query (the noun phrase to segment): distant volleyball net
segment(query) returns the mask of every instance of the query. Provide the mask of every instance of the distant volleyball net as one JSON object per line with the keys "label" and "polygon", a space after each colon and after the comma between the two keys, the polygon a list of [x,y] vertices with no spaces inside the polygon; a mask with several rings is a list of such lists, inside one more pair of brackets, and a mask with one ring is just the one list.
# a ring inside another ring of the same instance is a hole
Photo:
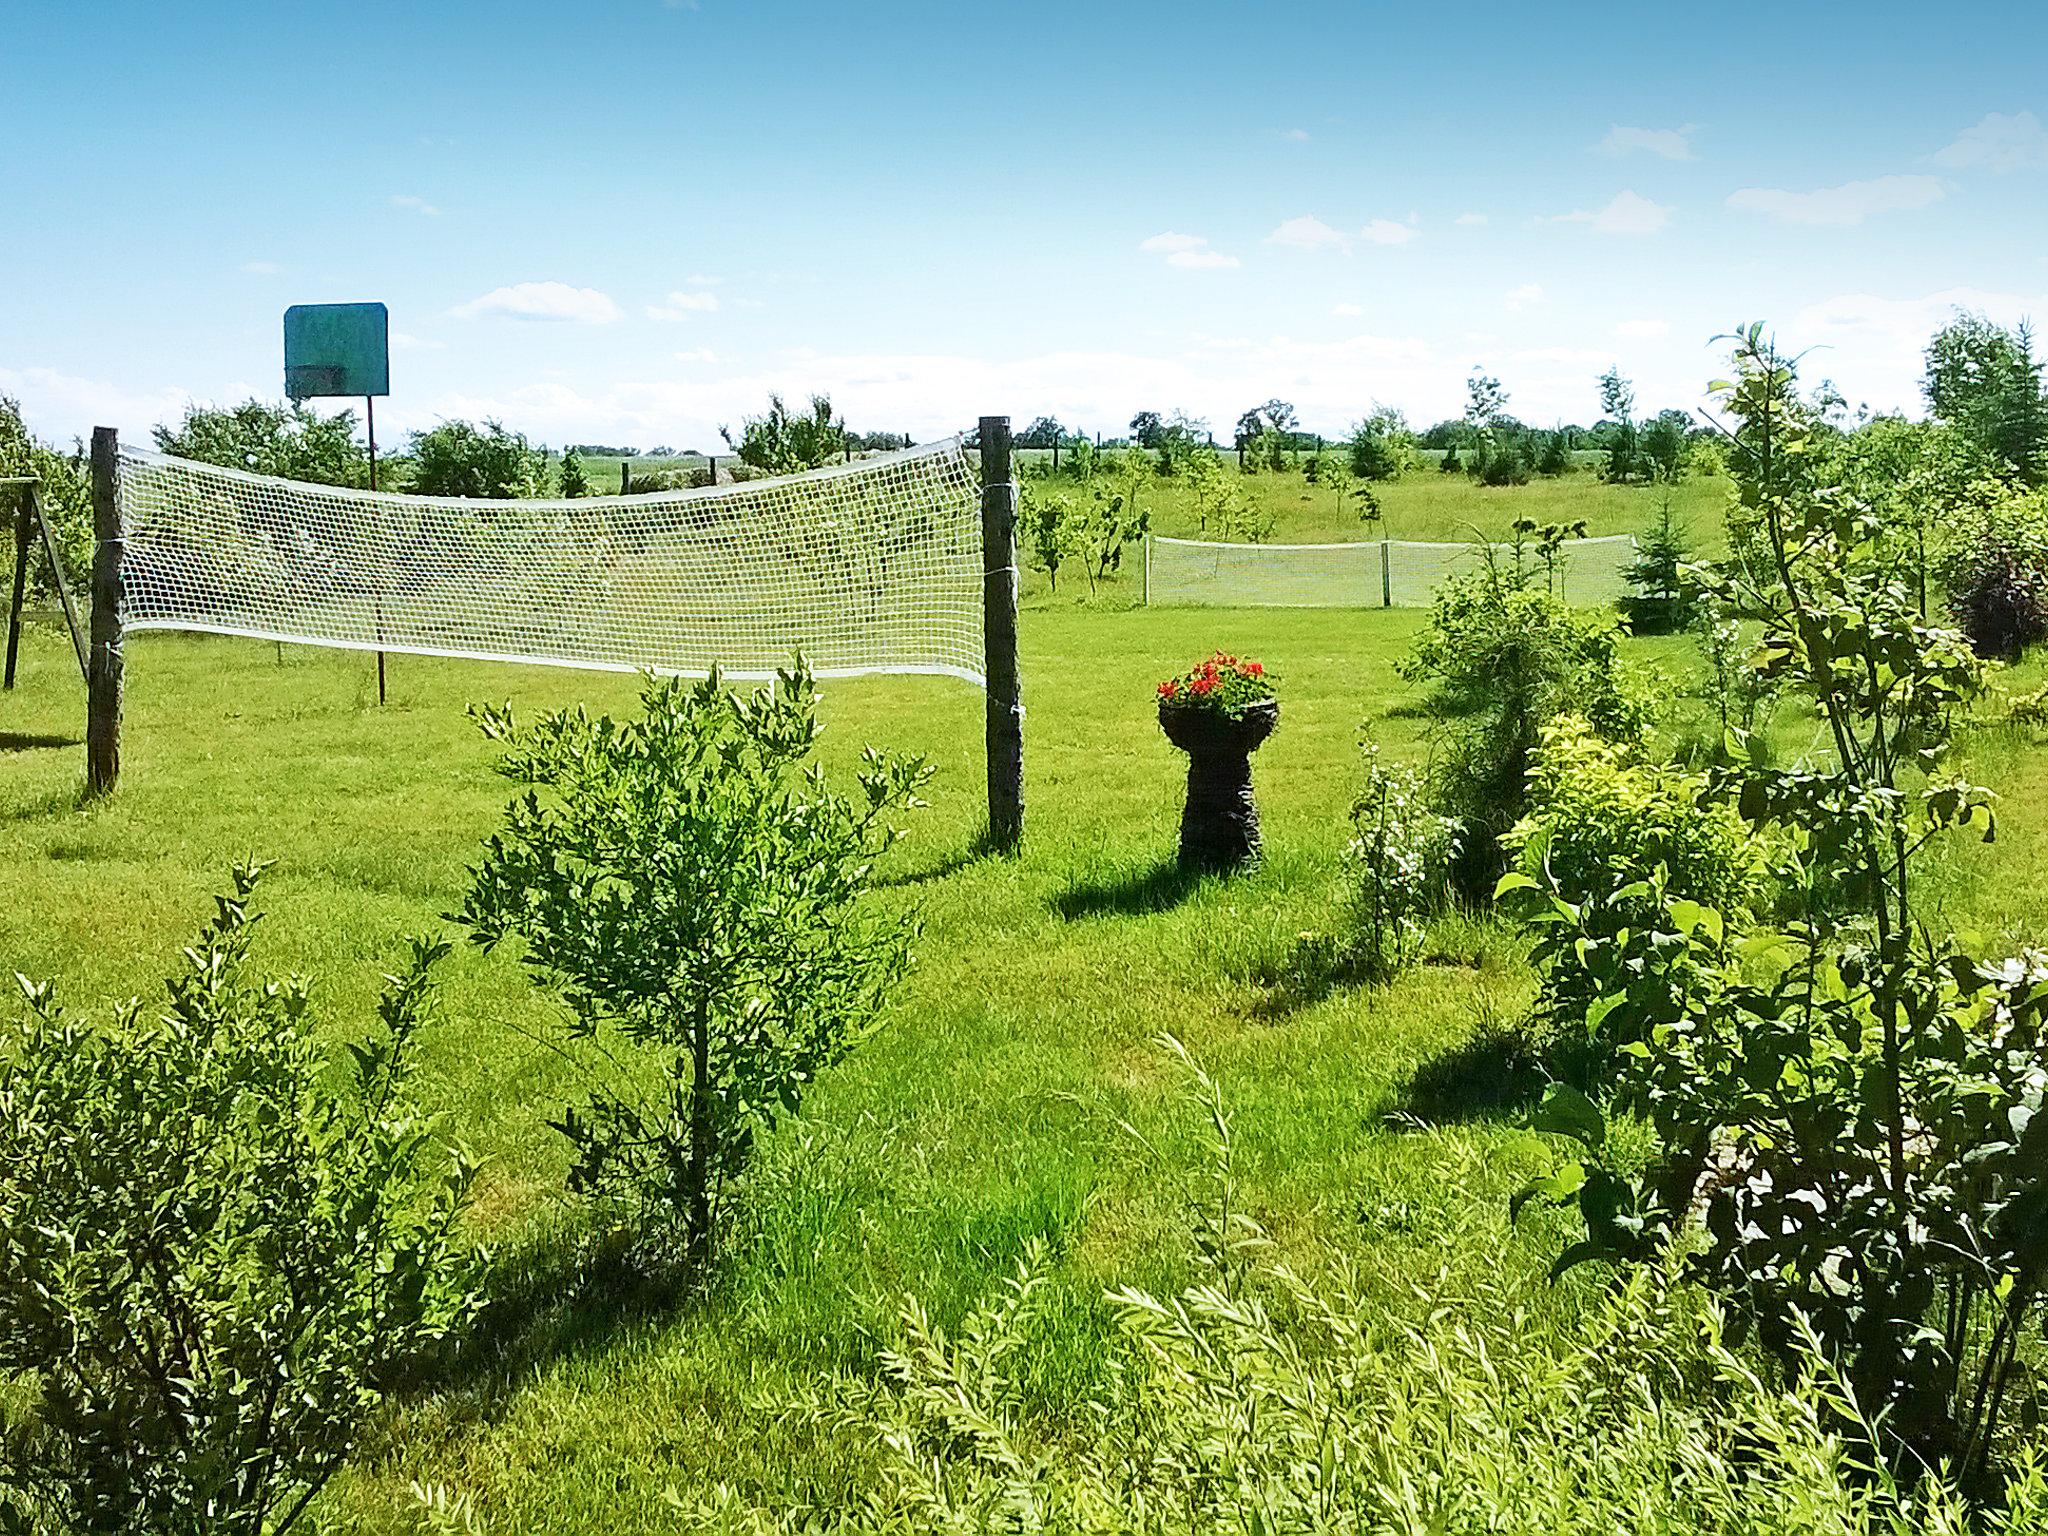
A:
{"label": "distant volleyball net", "polygon": [[[1449,576],[1481,568],[1489,557],[1510,564],[1514,558],[1512,546],[1396,541],[1301,545],[1217,543],[1154,536],[1146,547],[1145,601],[1152,606],[1297,607],[1426,607],[1435,589]],[[1635,557],[1635,540],[1625,535],[1568,541],[1560,547],[1554,584],[1572,604],[1594,606],[1612,603],[1629,590],[1625,572]],[[1526,564],[1537,560],[1533,543],[1522,552]]]}
{"label": "distant volleyball net", "polygon": [[382,494],[273,479],[121,446],[117,466],[125,628],[193,630],[336,647],[588,668],[767,677],[801,650],[820,678],[870,673],[941,673],[985,686],[982,490],[958,438],[795,476],[693,490],[590,499],[497,501]]}

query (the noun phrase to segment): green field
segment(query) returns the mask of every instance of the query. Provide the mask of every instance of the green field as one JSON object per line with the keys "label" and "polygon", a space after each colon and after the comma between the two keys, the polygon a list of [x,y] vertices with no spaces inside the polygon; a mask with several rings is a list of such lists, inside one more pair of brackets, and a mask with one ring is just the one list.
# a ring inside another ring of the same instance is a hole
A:
{"label": "green field", "polygon": [[[926,921],[919,962],[878,1034],[832,1075],[766,1151],[756,1203],[714,1289],[680,1306],[654,1305],[577,1278],[560,1140],[544,1126],[576,1085],[541,1042],[558,1012],[510,958],[457,950],[423,1086],[487,1163],[474,1221],[500,1254],[499,1291],[515,1296],[489,1361],[409,1397],[322,1503],[325,1530],[416,1531],[415,1479],[471,1493],[490,1531],[591,1532],[678,1528],[663,1495],[730,1483],[760,1502],[833,1498],[861,1469],[777,1418],[776,1400],[826,1369],[868,1370],[907,1289],[953,1321],[1039,1237],[1057,1253],[1057,1323],[1033,1362],[1031,1411],[1053,1427],[1098,1385],[1110,1284],[1171,1285],[1188,1274],[1180,1179],[1201,1159],[1152,1036],[1171,1030],[1217,1075],[1234,1114],[1246,1205],[1291,1258],[1356,1258],[1391,1317],[1457,1306],[1503,1275],[1525,1279],[1528,1330],[1570,1335],[1599,1281],[1541,1284],[1560,1228],[1505,1218],[1509,1193],[1552,1156],[1471,1048],[1527,1008],[1535,981],[1505,928],[1455,916],[1437,924],[1424,962],[1388,988],[1303,997],[1269,984],[1301,932],[1333,924],[1361,722],[1397,757],[1425,752],[1411,694],[1392,669],[1422,621],[1401,611],[1116,611],[1034,596],[1021,626],[1027,718],[1028,845],[1017,861],[980,857],[982,695],[955,683],[875,678],[826,688],[827,765],[843,772],[863,744],[930,754],[941,774],[887,869],[882,901],[916,904]],[[41,627],[30,632],[21,691],[0,701],[0,968],[56,977],[79,1005],[151,990],[238,856],[271,858],[261,959],[315,976],[320,1021],[360,1029],[402,932],[445,925],[508,791],[463,707],[480,700],[630,710],[633,678],[392,657],[390,707],[378,709],[367,656],[154,633],[130,640],[123,786],[111,801],[80,809],[82,693],[66,642]],[[1153,681],[1216,646],[1263,657],[1283,690],[1283,726],[1256,762],[1270,856],[1253,876],[1184,886],[1169,871],[1183,766],[1152,718]],[[2047,755],[2007,731],[1974,744],[1982,775],[2008,796],[1998,844],[1960,853],[1941,873],[1948,915],[2020,934],[2048,931],[2034,870],[2048,852]],[[1586,515],[1600,532],[1639,528],[1652,502],[1581,479],[1497,495],[1512,513]],[[1420,475],[1388,491],[1389,514],[1443,535],[1494,510],[1494,494]],[[1681,720],[1693,661],[1683,640],[1630,642]],[[1311,501],[1290,503],[1285,536],[1336,532]],[[1136,1155],[1118,1120],[1144,1130],[1163,1158]],[[1703,526],[1720,486],[1686,487]]]}

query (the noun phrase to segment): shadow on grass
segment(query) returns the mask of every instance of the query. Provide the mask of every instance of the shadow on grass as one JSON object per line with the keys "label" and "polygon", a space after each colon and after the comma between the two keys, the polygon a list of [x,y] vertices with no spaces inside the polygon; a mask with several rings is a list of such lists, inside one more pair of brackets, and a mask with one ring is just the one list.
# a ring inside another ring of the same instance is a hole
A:
{"label": "shadow on grass", "polygon": [[917,887],[939,881],[983,861],[993,858],[1002,858],[1010,856],[996,847],[988,830],[983,828],[965,848],[956,851],[933,863],[878,875],[874,883],[879,888]]}
{"label": "shadow on grass", "polygon": [[1072,921],[1104,916],[1143,916],[1167,911],[1183,902],[1209,877],[1183,869],[1170,856],[1143,870],[1107,880],[1082,881],[1055,895],[1051,906],[1061,918]]}
{"label": "shadow on grass", "polygon": [[1523,1026],[1488,1022],[1473,1037],[1420,1065],[1401,1094],[1400,1110],[1407,1115],[1432,1125],[1521,1115],[1534,1107],[1548,1078]]}
{"label": "shadow on grass", "polygon": [[83,738],[67,734],[0,731],[0,753],[9,753],[77,747],[83,744]]}

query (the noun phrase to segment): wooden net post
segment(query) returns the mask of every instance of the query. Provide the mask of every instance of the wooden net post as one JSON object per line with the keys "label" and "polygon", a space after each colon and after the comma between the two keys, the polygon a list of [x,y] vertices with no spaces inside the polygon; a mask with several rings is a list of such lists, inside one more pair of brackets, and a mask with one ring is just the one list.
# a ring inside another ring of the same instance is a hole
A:
{"label": "wooden net post", "polygon": [[984,571],[984,621],[989,839],[994,850],[1011,853],[1020,845],[1023,827],[1023,718],[1017,645],[1016,487],[1013,480],[1012,441],[1009,417],[980,417],[979,434],[982,475],[982,520]]}
{"label": "wooden net post", "polygon": [[15,490],[18,508],[11,599],[5,648],[4,687],[9,690],[15,688],[19,645],[23,626],[23,611],[26,595],[26,580],[31,544],[31,506],[27,480],[0,480],[0,486]]}
{"label": "wooden net post", "polygon": [[117,432],[114,428],[96,427],[92,435],[91,474],[96,542],[93,570],[88,683],[87,752],[87,794],[99,795],[112,792],[119,778],[124,670],[122,618],[123,580],[123,532],[117,496]]}

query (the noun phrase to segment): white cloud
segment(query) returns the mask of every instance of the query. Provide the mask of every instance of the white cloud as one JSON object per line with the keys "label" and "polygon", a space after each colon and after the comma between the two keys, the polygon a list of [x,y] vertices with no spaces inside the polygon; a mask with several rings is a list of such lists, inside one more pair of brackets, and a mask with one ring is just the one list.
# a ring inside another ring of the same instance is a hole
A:
{"label": "white cloud", "polygon": [[1166,231],[1148,238],[1139,245],[1139,250],[1153,254],[1165,254],[1168,266],[1190,269],[1214,269],[1233,268],[1240,265],[1238,257],[1210,249],[1207,238],[1173,231]]}
{"label": "white cloud", "polygon": [[389,339],[394,350],[404,351],[423,350],[445,350],[445,343],[439,340],[425,339],[406,332],[392,332]]}
{"label": "white cloud", "polygon": [[63,444],[73,437],[86,437],[94,426],[105,425],[117,428],[125,439],[147,446],[149,426],[178,417],[194,398],[183,389],[138,390],[40,367],[14,368],[0,367],[0,393],[20,401],[24,420],[33,436]]}
{"label": "white cloud", "polygon": [[666,305],[646,307],[646,313],[649,318],[660,321],[678,321],[688,318],[690,314],[715,312],[721,308],[718,296],[707,291],[694,292],[678,290],[668,294]]}
{"label": "white cloud", "polygon": [[1384,218],[1376,218],[1370,221],[1361,232],[1364,239],[1375,245],[1392,246],[1404,244],[1416,237],[1419,231],[1412,215],[1411,221],[1406,223]]}
{"label": "white cloud", "polygon": [[258,276],[271,276],[279,274],[282,269],[277,262],[266,260],[252,260],[242,264],[240,270],[246,274]]}
{"label": "white cloud", "polygon": [[1808,366],[1817,378],[1822,371],[1840,381],[1853,399],[1870,401],[1879,408],[1920,408],[1920,380],[1924,370],[1924,349],[1934,333],[1951,320],[1958,309],[1984,313],[1996,323],[2011,326],[2026,318],[2048,314],[2048,291],[2028,295],[1960,286],[1913,297],[1898,298],[1862,292],[1838,295],[1797,311],[1782,338],[1789,351],[1824,344],[1825,366],[1816,360]]}
{"label": "white cloud", "polygon": [[1621,156],[1640,151],[1669,160],[1680,161],[1692,159],[1691,137],[1698,131],[1698,125],[1689,124],[1676,129],[1653,129],[1613,125],[1597,147],[1602,153],[1612,156]]}
{"label": "white cloud", "polygon": [[1349,250],[1348,239],[1344,234],[1313,215],[1302,215],[1282,221],[1265,239],[1265,243],[1290,248],[1309,250],[1330,249]]}
{"label": "white cloud", "polygon": [[1485,226],[1488,222],[1488,215],[1481,212],[1467,212],[1457,216],[1453,222],[1457,225],[1470,227]]}
{"label": "white cloud", "polygon": [[1554,216],[1551,222],[1586,223],[1599,233],[1631,235],[1654,234],[1669,226],[1671,209],[1625,189],[1600,209]]}
{"label": "white cloud", "polygon": [[2048,131],[2031,111],[2023,110],[2015,114],[1989,113],[1973,126],[1962,131],[1952,143],[1928,157],[1931,162],[1949,169],[1979,169],[2002,172],[2048,166]]}
{"label": "white cloud", "polygon": [[1749,187],[1732,193],[1726,200],[1728,207],[1767,214],[1789,223],[1813,226],[1845,227],[1859,224],[1869,217],[1882,213],[1920,209],[1942,199],[1945,190],[1939,178],[1929,175],[1892,175],[1804,192]]}
{"label": "white cloud", "polygon": [[1667,335],[1671,328],[1669,321],[1658,319],[1623,320],[1614,326],[1615,336],[1628,339],[1655,339]]}
{"label": "white cloud", "polygon": [[440,215],[442,211],[439,207],[415,195],[395,195],[390,198],[391,207],[417,212],[424,216],[435,217]]}
{"label": "white cloud", "polygon": [[717,354],[709,347],[677,351],[672,355],[676,361],[687,363],[714,364],[719,361]]}
{"label": "white cloud", "polygon": [[1332,307],[1331,314],[1336,317],[1343,318],[1354,318],[1363,317],[1364,309],[1360,304],[1349,302],[1341,302]]}
{"label": "white cloud", "polygon": [[521,283],[498,288],[449,311],[456,318],[468,319],[491,315],[521,319],[601,324],[613,323],[623,317],[620,308],[608,295],[592,288],[579,288],[557,281]]}
{"label": "white cloud", "polygon": [[1311,136],[1306,130],[1298,127],[1285,130],[1280,137],[1291,142],[1307,142]]}
{"label": "white cloud", "polygon": [[1540,284],[1528,283],[1519,286],[1508,292],[1504,298],[1505,307],[1512,311],[1543,303],[1546,298],[1545,291]]}

